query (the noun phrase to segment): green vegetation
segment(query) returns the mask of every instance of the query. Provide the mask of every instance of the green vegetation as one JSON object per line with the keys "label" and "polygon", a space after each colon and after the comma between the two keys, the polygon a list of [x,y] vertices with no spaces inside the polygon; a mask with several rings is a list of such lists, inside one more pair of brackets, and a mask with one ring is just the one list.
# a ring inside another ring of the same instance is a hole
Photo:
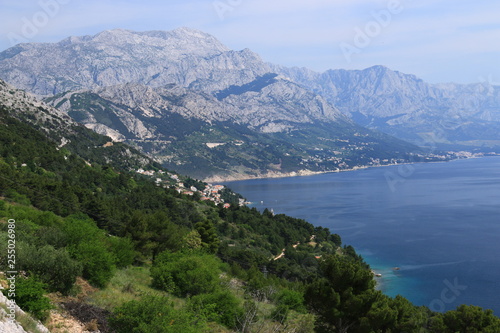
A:
{"label": "green vegetation", "polygon": [[205,323],[197,319],[192,313],[176,309],[168,298],[163,296],[144,296],[140,301],[131,301],[115,309],[114,315],[110,318],[110,325],[119,333],[127,333],[131,332],[138,333],[176,333],[181,332],[192,333],[196,333],[205,331]]}
{"label": "green vegetation", "polygon": [[172,253],[166,251],[157,257],[153,266],[151,273],[153,280],[153,286],[159,289],[173,294],[180,297],[192,296],[204,293],[212,293],[218,289],[221,261],[212,255],[201,253],[191,253],[185,254],[181,252]]}
{"label": "green vegetation", "polygon": [[[81,300],[83,306],[74,308],[102,314],[98,322],[102,331],[133,332],[332,332],[499,332],[500,320],[490,311],[471,306],[463,306],[443,314],[435,313],[424,307],[416,307],[402,297],[390,298],[375,290],[373,276],[368,266],[351,246],[343,246],[340,237],[321,227],[316,227],[303,220],[235,205],[227,209],[180,194],[175,190],[158,186],[148,179],[130,172],[130,165],[141,164],[133,159],[123,164],[119,153],[116,161],[104,158],[101,151],[80,144],[61,148],[40,132],[12,117],[4,109],[0,114],[0,239],[3,245],[9,236],[8,220],[15,220],[17,267],[26,277],[19,280],[17,302],[36,317],[44,320],[50,307],[46,292],[58,292],[64,295],[78,293],[77,277],[82,277],[99,289]],[[0,253],[0,270],[6,270],[7,253]],[[84,150],[85,160],[79,154]]]}
{"label": "green vegetation", "polygon": [[[202,179],[220,175],[249,176],[263,175],[270,171],[278,173],[298,172],[302,170],[320,171],[333,171],[380,163],[386,164],[397,159],[401,162],[413,161],[420,158],[415,155],[419,148],[390,136],[372,131],[340,119],[330,123],[299,124],[289,123],[290,127],[295,129],[280,133],[264,133],[230,121],[208,123],[198,119],[187,119],[178,114],[167,112],[163,113],[161,119],[148,117],[139,112],[114,103],[90,92],[72,94],[71,99],[62,101],[71,103],[69,114],[77,121],[82,121],[90,116],[98,122],[116,130],[125,136],[126,142],[153,156],[166,167],[191,176]],[[155,129],[155,138],[145,140],[130,132],[115,113],[117,109],[124,109],[128,112],[132,112],[146,127]],[[248,91],[259,91],[276,80],[276,74],[268,73],[247,84],[240,86],[232,86],[216,93],[216,97],[222,100],[231,95],[238,95]],[[185,102],[180,96],[164,97],[174,104],[181,105]],[[208,148],[207,143],[218,143],[223,145]],[[49,102],[62,96],[47,98]]]}
{"label": "green vegetation", "polygon": [[27,278],[16,278],[16,294],[15,299],[18,306],[29,312],[38,319],[43,321],[48,317],[49,311],[52,307],[49,299],[45,296],[46,292],[46,285],[32,277]]}

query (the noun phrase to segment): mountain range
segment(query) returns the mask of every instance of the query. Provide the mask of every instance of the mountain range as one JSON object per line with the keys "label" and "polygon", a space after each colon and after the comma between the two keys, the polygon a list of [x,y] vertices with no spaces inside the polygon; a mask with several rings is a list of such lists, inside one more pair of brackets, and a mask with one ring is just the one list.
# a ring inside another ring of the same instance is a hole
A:
{"label": "mountain range", "polygon": [[273,66],[274,71],[290,78],[299,84],[322,96],[341,111],[359,124],[379,130],[416,144],[422,144],[478,146],[484,145],[493,146],[500,144],[500,88],[487,82],[466,85],[450,83],[444,84],[429,84],[415,76],[391,70],[382,66],[376,66],[362,70],[329,70],[323,73],[319,73],[303,68],[288,68],[280,66]]}
{"label": "mountain range", "polygon": [[415,160],[415,155],[424,160],[445,159],[449,156],[428,156],[412,144],[494,145],[499,142],[500,108],[499,88],[485,84],[469,85],[430,85],[417,78],[379,66],[360,71],[334,70],[318,73],[305,69],[288,68],[264,62],[258,55],[248,49],[237,51],[230,50],[211,35],[188,27],[166,32],[161,31],[135,32],[121,29],[105,31],[94,36],[70,37],[58,43],[20,44],[0,53],[0,77],[16,87],[36,95],[85,126],[110,137],[115,141],[124,141],[144,151],[169,168],[203,179],[235,179],[329,171]]}

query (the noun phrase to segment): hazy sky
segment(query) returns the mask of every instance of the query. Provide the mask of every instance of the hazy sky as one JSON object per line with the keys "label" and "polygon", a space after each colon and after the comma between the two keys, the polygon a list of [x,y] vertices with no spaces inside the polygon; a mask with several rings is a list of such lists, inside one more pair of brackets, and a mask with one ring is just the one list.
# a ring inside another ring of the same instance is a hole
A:
{"label": "hazy sky", "polygon": [[330,69],[361,69],[375,65],[384,65],[392,69],[416,75],[431,83],[444,82],[470,83],[484,81],[500,85],[500,2],[489,0],[301,0],[73,0],[0,0],[0,52],[20,41],[39,42],[55,42],[71,35],[92,35],[106,29],[121,28],[140,31],[153,30],[170,30],[183,26],[196,28],[212,34],[229,47],[237,50],[248,48],[260,54],[264,60],[289,66],[307,67],[319,71]]}

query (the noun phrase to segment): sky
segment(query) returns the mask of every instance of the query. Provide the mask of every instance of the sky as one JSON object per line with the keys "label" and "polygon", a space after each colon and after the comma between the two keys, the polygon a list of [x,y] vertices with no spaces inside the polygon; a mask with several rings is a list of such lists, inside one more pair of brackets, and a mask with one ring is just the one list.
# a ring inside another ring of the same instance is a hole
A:
{"label": "sky", "polygon": [[413,74],[431,83],[443,83],[447,82],[466,83],[486,82],[500,86],[500,2],[488,0],[251,0],[24,0],[0,0],[0,52],[20,42],[57,42],[69,36],[94,35],[104,30],[118,28],[140,31],[155,30],[170,30],[180,27],[190,27],[212,34],[234,51],[248,48],[257,53],[266,61],[287,66],[306,67],[319,72],[331,69],[362,69],[379,64],[409,74]]}

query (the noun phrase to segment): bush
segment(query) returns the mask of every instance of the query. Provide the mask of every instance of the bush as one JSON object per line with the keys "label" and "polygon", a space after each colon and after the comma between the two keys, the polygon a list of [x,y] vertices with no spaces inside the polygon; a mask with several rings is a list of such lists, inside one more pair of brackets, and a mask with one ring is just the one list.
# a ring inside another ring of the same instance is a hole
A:
{"label": "bush", "polygon": [[83,214],[76,214],[68,217],[65,222],[62,229],[66,235],[68,245],[72,245],[75,246],[81,243],[86,242],[91,242],[104,239],[104,235],[103,231],[98,228],[95,222]]}
{"label": "bush", "polygon": [[196,333],[205,331],[205,323],[197,319],[189,311],[176,310],[167,297],[161,296],[146,296],[138,301],[131,301],[115,309],[113,314],[109,319],[109,323],[112,329],[119,333]]}
{"label": "bush", "polygon": [[110,245],[110,249],[112,252],[116,266],[119,268],[123,268],[131,265],[134,261],[138,254],[134,249],[134,245],[130,239],[128,238],[115,237],[111,237],[107,240]]}
{"label": "bush", "polygon": [[93,285],[100,288],[105,287],[112,277],[115,268],[113,255],[109,252],[107,250],[101,242],[96,241],[94,242],[87,242],[79,244],[77,247],[71,250],[73,257],[81,263],[83,268],[83,277],[87,279]]}
{"label": "bush", "polygon": [[47,283],[50,291],[58,291],[67,294],[75,283],[76,279],[82,272],[82,268],[81,264],[72,259],[69,254],[65,249],[56,249],[49,245],[38,248],[36,246],[20,242],[18,247],[17,260],[19,264],[18,269],[31,272],[38,276],[43,282]]}
{"label": "bush", "polygon": [[151,271],[154,287],[174,294],[181,297],[189,295],[196,295],[204,293],[210,293],[216,290],[219,286],[219,276],[221,272],[219,268],[221,264],[220,260],[213,255],[201,253],[192,253],[188,254],[178,253],[162,252],[158,257]]}
{"label": "bush", "polygon": [[279,305],[284,306],[291,310],[294,310],[298,312],[305,313],[306,309],[304,303],[304,297],[302,293],[294,290],[284,289],[278,293],[276,297],[276,304]]}
{"label": "bush", "polygon": [[114,272],[116,259],[115,255],[108,250],[107,239],[103,231],[99,229],[94,221],[84,214],[75,214],[67,218],[63,228],[67,241],[70,254],[83,265],[83,277],[89,280],[92,285],[101,288],[105,287],[111,278]]}
{"label": "bush", "polygon": [[283,323],[287,320],[290,310],[294,310],[301,313],[306,313],[306,309],[304,303],[304,299],[303,294],[297,291],[292,290],[288,289],[282,289],[275,297],[276,308],[273,311],[271,315],[273,319]]}
{"label": "bush", "polygon": [[46,285],[33,277],[25,278],[18,277],[16,280],[16,294],[15,298],[16,304],[24,310],[30,313],[39,320],[43,321],[48,318],[49,312],[52,307],[48,298],[44,296],[46,292]]}
{"label": "bush", "polygon": [[230,292],[228,290],[224,290],[211,294],[201,294],[191,298],[188,307],[195,313],[202,316],[208,321],[214,321],[229,328],[235,328],[238,322],[238,318],[243,315],[243,310],[239,303],[238,299]]}

